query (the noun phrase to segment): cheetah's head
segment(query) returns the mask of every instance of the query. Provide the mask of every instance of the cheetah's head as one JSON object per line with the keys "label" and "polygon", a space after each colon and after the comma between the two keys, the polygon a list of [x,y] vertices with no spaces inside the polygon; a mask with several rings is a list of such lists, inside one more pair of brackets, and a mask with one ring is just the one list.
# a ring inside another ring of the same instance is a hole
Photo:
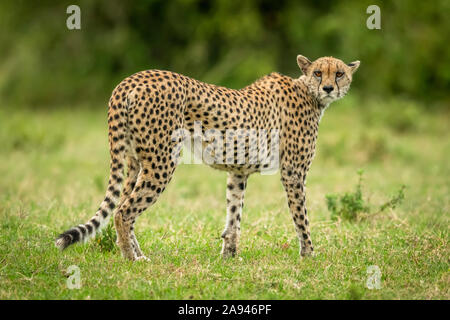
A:
{"label": "cheetah's head", "polygon": [[360,61],[355,61],[347,64],[340,60],[332,57],[323,57],[312,62],[307,58],[301,55],[297,55],[297,62],[303,74],[300,78],[306,85],[310,93],[314,95],[319,100],[320,104],[326,107],[331,103],[343,97],[349,89],[352,79],[352,75],[358,68],[360,64]]}

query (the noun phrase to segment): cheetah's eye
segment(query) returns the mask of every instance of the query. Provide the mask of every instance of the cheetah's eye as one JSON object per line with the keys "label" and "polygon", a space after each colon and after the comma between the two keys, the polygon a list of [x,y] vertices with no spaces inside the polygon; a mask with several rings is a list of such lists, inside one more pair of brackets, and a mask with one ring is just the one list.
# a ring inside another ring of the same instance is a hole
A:
{"label": "cheetah's eye", "polygon": [[321,71],[314,71],[314,75],[317,77],[321,77],[322,73]]}
{"label": "cheetah's eye", "polygon": [[336,72],[336,77],[339,78],[343,76],[345,74],[342,72]]}

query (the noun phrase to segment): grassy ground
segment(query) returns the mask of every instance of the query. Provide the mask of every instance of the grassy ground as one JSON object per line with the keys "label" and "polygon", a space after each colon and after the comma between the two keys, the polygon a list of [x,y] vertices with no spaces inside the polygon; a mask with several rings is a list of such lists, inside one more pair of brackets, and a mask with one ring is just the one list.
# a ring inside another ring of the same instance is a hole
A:
{"label": "grassy ground", "polygon": [[[449,244],[450,174],[449,113],[426,112],[414,104],[400,101],[361,102],[350,96],[328,109],[321,123],[317,153],[308,178],[308,198],[312,235],[317,254],[314,258],[304,259],[299,258],[299,246],[278,175],[268,176],[253,175],[249,181],[242,223],[242,235],[239,257],[223,261],[219,255],[225,218],[225,174],[200,165],[182,165],[177,169],[174,179],[158,202],[137,221],[137,236],[145,253],[151,258],[151,262],[131,263],[122,259],[116,247],[111,249],[96,242],[74,246],[61,253],[52,244],[58,233],[91,217],[104,195],[108,171],[106,111],[87,108],[37,112],[0,108],[0,299],[407,299],[450,299]],[[364,168],[363,196],[375,205],[385,202],[403,184],[407,185],[404,202],[400,206],[359,221],[331,220],[325,200],[325,194],[352,191],[357,183],[357,171]],[[72,264],[80,267],[81,289],[69,290],[66,285],[67,270]],[[370,265],[377,265],[381,272],[381,288],[371,290],[366,287]]]}

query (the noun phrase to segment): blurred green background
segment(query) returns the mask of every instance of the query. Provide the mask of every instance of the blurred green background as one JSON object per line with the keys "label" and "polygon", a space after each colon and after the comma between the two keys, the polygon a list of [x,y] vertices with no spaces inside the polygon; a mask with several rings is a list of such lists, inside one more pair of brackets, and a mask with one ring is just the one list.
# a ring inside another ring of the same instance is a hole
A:
{"label": "blurred green background", "polygon": [[[0,299],[174,299],[450,299],[449,243],[450,177],[450,47],[448,43],[450,1],[316,1],[284,0],[271,1],[191,0],[169,1],[18,1],[1,0],[0,9]],[[105,193],[109,170],[109,158],[106,108],[111,92],[122,79],[138,71],[155,68],[175,71],[207,82],[239,89],[273,70],[296,78],[301,75],[295,59],[299,53],[313,59],[330,54],[347,62],[362,61],[348,96],[329,107],[321,121],[317,152],[308,177],[308,209],[311,219],[311,232],[317,257],[299,261],[299,246],[278,174],[270,176],[251,175],[246,193],[239,258],[225,263],[219,256],[225,214],[226,173],[202,166],[180,165],[162,198],[138,219],[137,234],[143,250],[152,260],[151,264],[127,264],[113,245],[111,251],[99,250],[98,242],[75,246],[61,253],[52,244],[58,233],[90,219]],[[355,190],[358,169],[364,169],[363,200],[377,206],[391,198],[405,184],[405,201],[396,207],[357,221],[335,221],[327,208],[326,195],[344,195]],[[66,289],[67,266],[77,264],[83,272],[82,290]],[[367,266],[378,265],[382,272],[382,290],[366,289]],[[81,30],[66,29],[67,7],[77,3],[81,9]],[[381,7],[381,30],[368,30],[366,8],[373,3]]]}
{"label": "blurred green background", "polygon": [[[365,97],[379,97],[394,96],[423,102],[423,108],[448,108],[450,81],[450,47],[446,38],[450,30],[450,2],[446,0],[424,1],[379,1],[369,0],[357,1],[277,0],[218,1],[196,0],[160,1],[153,0],[131,2],[118,0],[82,1],[7,1],[0,2],[0,99],[5,103],[36,108],[83,104],[90,100],[93,106],[104,108],[114,86],[123,78],[138,71],[148,69],[168,69],[205,81],[235,88],[244,86],[265,74],[276,71],[295,77],[300,75],[295,58],[300,53],[312,59],[327,55],[338,57],[347,62],[359,59],[362,63],[351,92]],[[67,30],[66,25],[66,7],[75,3],[81,7],[81,30]],[[370,30],[365,26],[368,15],[365,10],[372,3],[381,8],[381,30]]]}

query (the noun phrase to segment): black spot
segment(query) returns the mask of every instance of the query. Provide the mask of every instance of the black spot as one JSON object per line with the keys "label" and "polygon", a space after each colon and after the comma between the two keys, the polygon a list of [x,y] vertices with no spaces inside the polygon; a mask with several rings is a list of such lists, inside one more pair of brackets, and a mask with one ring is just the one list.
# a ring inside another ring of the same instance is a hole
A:
{"label": "black spot", "polygon": [[86,232],[86,228],[85,230],[84,226],[81,226],[81,225],[77,227],[78,229],[81,233],[83,236]]}
{"label": "black spot", "polygon": [[97,229],[100,225],[100,224],[97,220],[93,219],[91,221],[95,227]]}
{"label": "black spot", "polygon": [[69,244],[70,244],[74,243],[80,240],[80,232],[76,229],[72,229],[68,231],[63,235],[69,235],[71,236],[71,240]]}

